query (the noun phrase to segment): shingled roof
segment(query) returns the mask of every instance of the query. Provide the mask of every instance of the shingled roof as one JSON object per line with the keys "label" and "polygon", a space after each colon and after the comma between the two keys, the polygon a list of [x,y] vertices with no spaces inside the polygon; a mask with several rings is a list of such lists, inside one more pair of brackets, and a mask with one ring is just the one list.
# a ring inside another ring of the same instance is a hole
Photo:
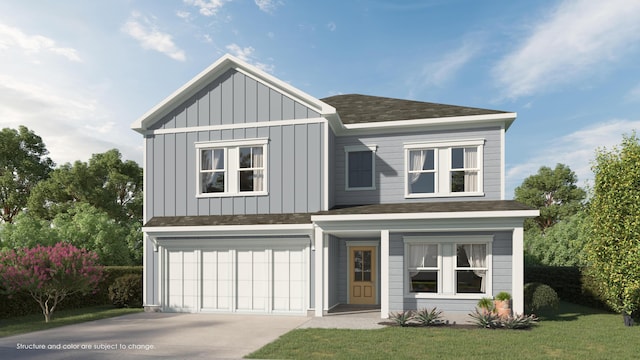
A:
{"label": "shingled roof", "polygon": [[332,96],[320,100],[336,108],[341,120],[345,124],[351,124],[402,120],[425,119],[466,116],[500,114],[505,114],[509,112],[477,108],[442,104],[373,96],[354,94]]}
{"label": "shingled roof", "polygon": [[311,215],[350,215],[416,213],[468,212],[487,211],[509,211],[532,210],[532,208],[512,200],[502,200],[488,201],[477,201],[428,202],[422,203],[401,203],[361,205],[339,207],[326,211],[311,213],[267,214],[235,215],[201,216],[189,216],[155,217],[145,224],[146,227],[197,226],[246,225],[287,224],[311,224]]}

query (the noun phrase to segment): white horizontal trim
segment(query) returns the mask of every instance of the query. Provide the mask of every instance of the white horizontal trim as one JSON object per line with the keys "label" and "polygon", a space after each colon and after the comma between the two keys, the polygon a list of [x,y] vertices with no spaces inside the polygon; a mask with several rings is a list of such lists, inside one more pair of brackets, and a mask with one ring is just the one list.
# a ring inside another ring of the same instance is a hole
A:
{"label": "white horizontal trim", "polygon": [[360,144],[362,145],[350,145],[344,146],[344,152],[346,153],[351,152],[364,151],[368,151],[377,152],[377,147],[379,146],[371,144],[373,145]]}
{"label": "white horizontal trim", "polygon": [[475,138],[473,139],[459,139],[443,141],[427,141],[405,142],[403,147],[406,149],[412,149],[435,148],[443,148],[465,146],[477,146],[484,145],[486,140],[483,138]]}
{"label": "white horizontal trim", "polygon": [[481,197],[485,196],[485,192],[456,192],[454,193],[415,193],[405,194],[405,198],[436,198],[457,197]]}
{"label": "white horizontal trim", "polygon": [[347,240],[349,241],[345,241],[346,246],[349,247],[369,246],[372,246],[378,248],[381,242],[377,241],[365,241]]}
{"label": "white horizontal trim", "polygon": [[453,294],[447,294],[425,293],[409,293],[411,292],[405,294],[404,298],[415,299],[439,299],[462,300],[479,300],[485,297],[491,297],[491,295],[486,293],[475,293]]}
{"label": "white horizontal trim", "polygon": [[401,213],[379,214],[358,214],[336,215],[315,215],[311,216],[311,222],[318,222],[356,221],[370,221],[393,220],[418,220],[441,219],[460,219],[483,218],[520,218],[535,217],[539,215],[539,210],[509,210],[505,211],[480,211],[458,212],[438,212],[416,213]]}
{"label": "white horizontal trim", "polygon": [[235,192],[213,193],[200,193],[195,196],[198,198],[213,198],[234,197],[244,197],[263,196],[267,196],[269,192],[265,191],[259,191],[253,192],[245,191],[243,192]]}
{"label": "white horizontal trim", "polygon": [[427,243],[431,244],[448,243],[462,243],[466,244],[471,243],[477,243],[484,244],[493,242],[494,238],[494,235],[425,235],[421,236],[403,236],[404,243],[409,244],[420,244]]}
{"label": "white horizontal trim", "polygon": [[251,139],[224,140],[194,142],[196,148],[212,148],[235,147],[244,146],[261,145],[265,145],[269,142],[269,138],[255,138]]}
{"label": "white horizontal trim", "polygon": [[143,227],[142,231],[150,236],[168,236],[181,235],[185,236],[204,235],[219,235],[242,236],[250,236],[251,234],[258,233],[262,235],[275,234],[289,235],[294,234],[309,235],[313,230],[313,224],[271,224],[249,225],[221,225],[191,226],[163,226]]}
{"label": "white horizontal trim", "polygon": [[501,120],[513,120],[517,117],[517,113],[512,112],[510,113],[490,114],[482,115],[446,117],[423,119],[400,120],[394,121],[371,122],[365,123],[347,124],[343,125],[346,130],[371,129],[374,128],[394,128],[399,127],[424,126],[429,126],[445,124],[468,123]]}
{"label": "white horizontal trim", "polygon": [[231,130],[253,128],[277,126],[323,123],[327,121],[325,118],[311,118],[309,119],[298,119],[256,122],[236,124],[230,124],[212,125],[202,126],[186,127],[167,129],[159,129],[146,131],[145,134],[158,135],[163,134],[186,133],[190,132],[209,131]]}

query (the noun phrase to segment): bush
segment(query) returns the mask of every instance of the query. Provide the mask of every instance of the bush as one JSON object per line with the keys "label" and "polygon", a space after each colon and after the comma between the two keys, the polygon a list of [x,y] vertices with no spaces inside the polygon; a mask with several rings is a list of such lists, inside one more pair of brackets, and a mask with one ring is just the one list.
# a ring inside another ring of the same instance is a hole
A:
{"label": "bush", "polygon": [[542,266],[525,266],[525,283],[542,283],[551,286],[556,292],[559,298],[565,301],[590,307],[597,308],[608,309],[603,300],[598,288],[598,284],[593,277],[576,267]]}
{"label": "bush", "polygon": [[426,309],[421,309],[417,311],[414,315],[412,319],[418,324],[422,326],[431,326],[438,325],[442,324],[442,312],[436,308],[430,310]]}
{"label": "bush", "polygon": [[471,322],[481,328],[496,329],[500,328],[509,329],[527,329],[535,325],[538,319],[533,315],[518,315],[503,317],[501,317],[495,313],[484,311],[480,312],[477,308],[468,315],[472,318]]}
{"label": "bush", "polygon": [[484,328],[492,328],[490,329],[501,327],[500,318],[496,313],[489,311],[484,310],[481,312],[476,308],[473,312],[468,315],[472,318],[471,322],[479,327]]}
{"label": "bush", "polygon": [[[117,278],[127,274],[135,274],[142,277],[142,266],[109,266],[104,268],[103,279],[98,285],[97,293],[88,295],[76,294],[68,296],[58,307],[59,310],[65,310],[102,305],[110,305],[112,304],[109,298],[109,288]],[[18,293],[10,298],[5,295],[0,295],[0,319],[40,313],[41,309],[28,293]]]}
{"label": "bush", "polygon": [[398,325],[402,326],[403,327],[409,326],[410,321],[413,319],[413,311],[409,310],[405,311],[400,311],[395,313],[391,313],[389,316],[390,319]]}
{"label": "bush", "polygon": [[142,307],[142,277],[135,274],[130,274],[118,277],[109,288],[109,297],[113,305],[120,308],[124,307],[135,308]]}
{"label": "bush", "polygon": [[524,292],[525,308],[529,313],[537,312],[541,309],[557,309],[559,302],[558,296],[555,290],[546,284],[536,283],[529,283],[524,285]]}

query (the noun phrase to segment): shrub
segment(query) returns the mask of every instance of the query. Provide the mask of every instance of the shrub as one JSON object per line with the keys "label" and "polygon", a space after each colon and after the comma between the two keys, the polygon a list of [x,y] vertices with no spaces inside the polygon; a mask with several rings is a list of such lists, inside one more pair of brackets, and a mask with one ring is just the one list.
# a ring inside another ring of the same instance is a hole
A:
{"label": "shrub", "polygon": [[120,308],[125,307],[133,308],[136,307],[142,307],[142,277],[135,274],[129,274],[117,278],[109,288],[109,297],[113,305]]}
{"label": "shrub", "polygon": [[471,322],[479,327],[484,328],[497,328],[501,327],[500,317],[493,312],[489,311],[484,311],[480,312],[477,308],[473,312],[468,315],[473,319]]}
{"label": "shrub", "polygon": [[510,329],[527,329],[532,327],[538,320],[535,315],[528,315],[523,314],[519,315],[509,316],[499,320],[503,328]]}
{"label": "shrub", "polygon": [[434,307],[433,309],[429,310],[425,308],[417,311],[414,315],[412,319],[417,323],[422,326],[429,326],[438,325],[442,324],[442,311],[438,310]]}
{"label": "shrub", "polygon": [[390,313],[389,318],[398,325],[404,327],[408,326],[410,322],[413,318],[413,311],[409,310],[405,311],[401,311],[394,313]]}
{"label": "shrub", "polygon": [[496,300],[503,301],[507,301],[511,300],[511,295],[507,292],[503,292],[505,291],[498,293],[495,297]]}
{"label": "shrub", "polygon": [[478,301],[477,306],[477,307],[481,309],[485,312],[492,312],[495,310],[495,306],[492,298],[484,297]]}
{"label": "shrub", "polygon": [[524,288],[524,292],[525,308],[531,313],[539,311],[541,309],[557,309],[559,302],[558,296],[554,289],[547,285],[539,283],[527,283]]}

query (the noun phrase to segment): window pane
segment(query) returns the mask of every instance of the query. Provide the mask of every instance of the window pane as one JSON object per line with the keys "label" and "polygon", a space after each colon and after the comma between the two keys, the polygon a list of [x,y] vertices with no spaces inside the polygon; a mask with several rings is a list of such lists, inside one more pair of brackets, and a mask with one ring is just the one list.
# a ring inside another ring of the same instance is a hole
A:
{"label": "window pane", "polygon": [[463,171],[452,171],[451,174],[451,192],[464,192],[465,190],[465,172]]}
{"label": "window pane", "polygon": [[451,168],[454,169],[460,169],[464,168],[464,148],[455,148],[451,149],[451,157],[452,155],[451,162]]}
{"label": "window pane", "polygon": [[225,185],[224,172],[211,172],[207,173],[201,173],[201,193],[216,193],[225,191]]}
{"label": "window pane", "polygon": [[438,291],[438,271],[410,271],[411,292],[434,293]]}
{"label": "window pane", "polygon": [[201,150],[201,170],[212,170],[212,150]]}
{"label": "window pane", "polygon": [[425,155],[425,161],[424,161],[422,169],[425,170],[434,170],[435,168],[435,160],[434,155],[435,151],[433,150],[424,150]]}
{"label": "window pane", "polygon": [[456,270],[456,293],[484,293],[485,291],[484,283],[486,276],[486,271],[476,270]]}
{"label": "window pane", "polygon": [[348,187],[352,188],[365,187],[372,187],[372,173],[373,151],[355,151],[348,153]]}
{"label": "window pane", "polygon": [[362,281],[363,279],[363,275],[362,271],[363,265],[363,251],[354,251],[354,280],[357,281]]}
{"label": "window pane", "polygon": [[456,266],[461,267],[486,268],[486,244],[457,244],[457,257]]}
{"label": "window pane", "polygon": [[252,162],[251,149],[253,148],[247,147],[243,148],[239,148],[239,164],[240,168],[251,168],[251,160]]}
{"label": "window pane", "polygon": [[264,191],[263,182],[263,170],[240,170],[239,173],[239,180],[240,192]]}
{"label": "window pane", "polygon": [[[410,193],[435,193],[435,173],[415,173],[409,175],[409,183]],[[415,179],[415,181],[411,181]]]}
{"label": "window pane", "polygon": [[438,244],[420,244],[418,245],[411,245],[410,249],[409,260],[409,268],[438,267]]}

